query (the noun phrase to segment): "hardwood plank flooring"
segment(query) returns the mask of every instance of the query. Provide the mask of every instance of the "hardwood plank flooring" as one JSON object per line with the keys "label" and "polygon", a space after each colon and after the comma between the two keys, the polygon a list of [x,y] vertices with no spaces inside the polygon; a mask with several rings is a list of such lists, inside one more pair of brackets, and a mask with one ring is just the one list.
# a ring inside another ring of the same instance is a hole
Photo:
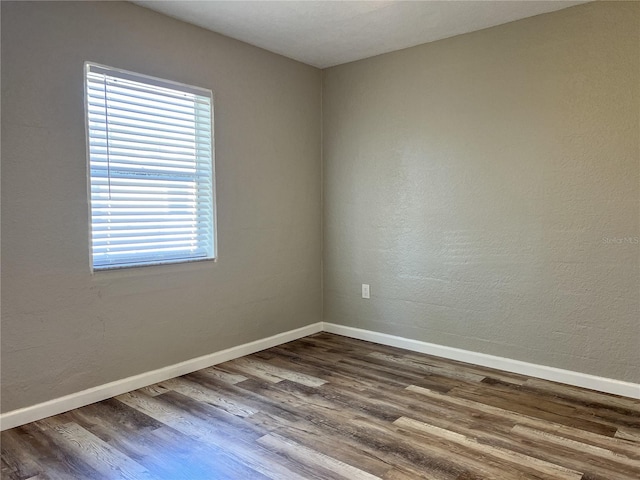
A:
{"label": "hardwood plank flooring", "polygon": [[640,480],[640,401],[438,358],[326,333],[321,333],[1,433],[1,478],[11,480],[114,479],[198,480],[225,479],[462,480],[499,479]]}

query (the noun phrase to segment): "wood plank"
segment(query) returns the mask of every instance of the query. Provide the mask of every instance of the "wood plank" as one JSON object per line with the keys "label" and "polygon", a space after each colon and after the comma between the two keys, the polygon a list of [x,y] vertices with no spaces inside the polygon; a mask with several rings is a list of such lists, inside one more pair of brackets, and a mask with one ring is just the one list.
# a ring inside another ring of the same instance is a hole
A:
{"label": "wood plank", "polygon": [[75,423],[64,423],[54,418],[50,418],[41,421],[42,424],[47,426],[58,434],[61,442],[74,454],[95,470],[108,478],[115,476],[126,480],[149,479],[153,478],[147,469]]}
{"label": "wood plank", "polygon": [[552,422],[569,426],[596,433],[613,437],[616,431],[612,425],[592,419],[586,418],[575,408],[548,401],[538,397],[525,396],[514,393],[499,391],[486,387],[482,389],[470,388],[456,388],[449,392],[448,395],[466,399],[506,409]]}
{"label": "wood plank", "polygon": [[380,478],[326,455],[309,448],[303,446],[276,434],[269,434],[258,439],[258,443],[288,458],[292,458],[301,463],[313,466],[315,470],[323,471],[329,474],[327,478],[331,478],[349,480],[379,480]]}
{"label": "wood plank", "polygon": [[256,411],[269,412],[275,412],[278,416],[297,418],[295,409],[286,405],[267,401],[259,395],[254,393],[241,386],[256,382],[265,385],[271,385],[271,383],[257,380],[249,379],[234,385],[224,383],[214,378],[195,372],[184,377],[212,390],[219,395],[224,395],[225,399],[238,405],[242,405],[249,409]]}
{"label": "wood plank", "polygon": [[537,430],[523,425],[515,425],[512,430],[514,434],[528,438],[535,441],[544,441],[556,445],[573,449],[579,452],[583,452],[606,459],[618,464],[628,466],[640,471],[640,460],[635,459],[616,453],[611,450],[597,446],[592,445],[563,437],[544,431]]}
{"label": "wood plank", "polygon": [[18,429],[13,429],[3,433],[2,440],[2,471],[4,476],[20,479],[29,478],[36,475],[40,472],[41,468],[34,457],[34,449],[30,443]]}
{"label": "wood plank", "polygon": [[[237,472],[235,478],[256,478],[288,479],[305,478],[287,465],[281,465],[276,462],[264,451],[254,448],[232,429],[225,425],[218,423],[213,424],[195,416],[190,411],[186,411],[167,402],[160,401],[157,397],[144,398],[142,395],[132,392],[116,398],[133,407],[137,408],[183,434],[194,437],[207,444],[217,447],[220,453],[221,467],[226,471]],[[244,473],[239,465],[246,466]]]}
{"label": "wood plank", "polygon": [[580,399],[570,394],[563,395],[556,391],[550,391],[528,385],[518,386],[495,380],[486,379],[482,382],[491,386],[485,391],[504,393],[508,395],[516,395],[523,399],[533,398],[537,404],[543,402],[555,406],[560,405],[560,409],[574,412],[573,416],[596,421],[603,424],[616,427],[622,426],[639,429],[640,425],[640,412],[636,410],[609,403],[606,404],[595,400]]}
{"label": "wood plank", "polygon": [[155,396],[160,395],[166,392],[168,390],[160,383],[156,383],[156,384],[141,388],[141,389],[138,390],[150,396]]}
{"label": "wood plank", "polygon": [[489,455],[516,464],[521,464],[533,469],[537,470],[544,475],[560,480],[581,480],[583,473],[562,467],[539,459],[502,448],[479,443],[474,439],[449,430],[430,425],[424,422],[419,422],[406,417],[402,417],[394,422],[395,425],[415,430],[434,436],[468,447],[475,451],[479,455]]}
{"label": "wood plank", "polygon": [[220,366],[213,366],[215,367],[210,367],[200,370],[201,373],[226,383],[235,384],[248,379],[245,376],[224,371]]}
{"label": "wood plank", "polygon": [[[207,480],[211,479],[211,473],[219,470],[216,453],[205,445],[164,425],[160,428],[148,429],[124,429],[122,423],[115,417],[104,415],[88,410],[89,407],[96,407],[101,404],[96,404],[68,413],[69,417],[88,430],[120,451],[145,467],[157,478],[176,480],[180,479],[189,480]],[[137,411],[117,401],[112,401],[121,405],[122,409]]]}
{"label": "wood plank", "polygon": [[117,426],[118,430],[132,434],[163,427],[162,423],[112,398],[104,401],[95,403],[69,412],[65,415],[70,417],[70,421],[77,421],[78,415],[84,418],[84,424],[93,427],[103,424],[105,421]]}
{"label": "wood plank", "polygon": [[224,394],[220,394],[214,390],[204,387],[197,383],[183,377],[180,377],[163,382],[163,384],[166,388],[166,392],[170,391],[174,391],[190,397],[194,399],[217,407],[233,415],[241,417],[246,417],[255,413],[256,411],[247,406],[228,399]]}
{"label": "wood plank", "polygon": [[2,443],[3,449],[13,449],[17,446],[10,441],[19,439],[19,448],[31,464],[36,466],[37,473],[30,476],[44,475],[53,480],[68,480],[74,478],[88,478],[102,480],[106,478],[97,471],[93,469],[80,458],[76,456],[72,452],[56,441],[48,427],[40,421],[28,424],[17,428],[2,432]]}
{"label": "wood plank", "polygon": [[589,442],[597,446],[603,446],[627,455],[638,455],[637,449],[625,442],[619,442],[611,437],[602,435],[542,419],[519,413],[519,412],[497,407],[480,402],[445,395],[416,386],[408,386],[407,390],[417,393],[436,401],[460,407],[460,408],[483,413],[508,420],[537,429],[554,433],[558,433],[569,438],[577,439]]}
{"label": "wood plank", "polygon": [[260,361],[251,357],[243,357],[221,365],[234,371],[246,372],[246,374],[271,382],[276,383],[283,380],[288,380],[308,386],[315,387],[323,385],[326,381],[312,376],[286,369],[271,364],[267,362]]}
{"label": "wood plank", "polygon": [[621,439],[628,440],[628,441],[640,443],[640,429],[633,429],[621,427],[616,430],[615,437]]}
{"label": "wood plank", "polygon": [[323,431],[311,427],[302,420],[294,422],[285,420],[271,415],[259,412],[252,416],[249,420],[254,423],[263,427],[271,433],[277,433],[291,440],[348,464],[357,465],[363,470],[381,478],[394,466],[374,454],[364,451],[360,448],[333,436],[329,436]]}
{"label": "wood plank", "polygon": [[599,404],[614,408],[619,408],[631,411],[640,414],[640,400],[595,391],[535,378],[527,378],[523,385],[536,390],[552,393],[559,396],[576,400],[590,404]]}
{"label": "wood plank", "polygon": [[474,373],[459,367],[436,365],[423,361],[419,361],[403,356],[391,355],[380,352],[372,352],[366,356],[382,360],[402,368],[403,371],[407,369],[415,370],[429,374],[435,374],[454,379],[458,379],[467,382],[479,382],[485,379],[486,375]]}

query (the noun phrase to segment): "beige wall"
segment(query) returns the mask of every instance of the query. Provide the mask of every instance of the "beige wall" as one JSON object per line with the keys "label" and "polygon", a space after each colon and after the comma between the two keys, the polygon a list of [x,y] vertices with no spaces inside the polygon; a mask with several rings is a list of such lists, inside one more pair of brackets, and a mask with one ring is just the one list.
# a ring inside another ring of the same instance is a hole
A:
{"label": "beige wall", "polygon": [[[325,70],[323,102],[324,159],[324,320],[450,346],[629,381],[640,382],[640,350],[639,273],[640,3],[596,3],[581,6]],[[360,299],[360,283],[371,283],[371,300]]]}
{"label": "beige wall", "polygon": [[[2,3],[2,411],[8,411],[309,324],[321,320],[320,147],[320,70],[124,2]],[[212,89],[215,97],[219,261],[90,274],[83,95],[83,64],[86,60]]]}

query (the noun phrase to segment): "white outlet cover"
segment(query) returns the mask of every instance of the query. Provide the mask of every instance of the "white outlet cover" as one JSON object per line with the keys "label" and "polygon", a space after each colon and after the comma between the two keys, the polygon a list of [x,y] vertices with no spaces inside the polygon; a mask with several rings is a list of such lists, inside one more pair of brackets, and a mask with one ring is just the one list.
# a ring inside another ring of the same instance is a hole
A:
{"label": "white outlet cover", "polygon": [[370,285],[368,284],[362,284],[362,298],[369,299],[370,297]]}

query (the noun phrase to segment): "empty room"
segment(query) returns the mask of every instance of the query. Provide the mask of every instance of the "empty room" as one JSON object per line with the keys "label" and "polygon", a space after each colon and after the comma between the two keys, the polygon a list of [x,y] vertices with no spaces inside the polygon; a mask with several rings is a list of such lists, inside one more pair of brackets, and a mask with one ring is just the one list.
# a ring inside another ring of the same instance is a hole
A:
{"label": "empty room", "polygon": [[638,480],[640,476],[640,1],[7,1],[1,7],[1,478],[9,480],[82,479],[215,480],[292,479],[393,480]]}

